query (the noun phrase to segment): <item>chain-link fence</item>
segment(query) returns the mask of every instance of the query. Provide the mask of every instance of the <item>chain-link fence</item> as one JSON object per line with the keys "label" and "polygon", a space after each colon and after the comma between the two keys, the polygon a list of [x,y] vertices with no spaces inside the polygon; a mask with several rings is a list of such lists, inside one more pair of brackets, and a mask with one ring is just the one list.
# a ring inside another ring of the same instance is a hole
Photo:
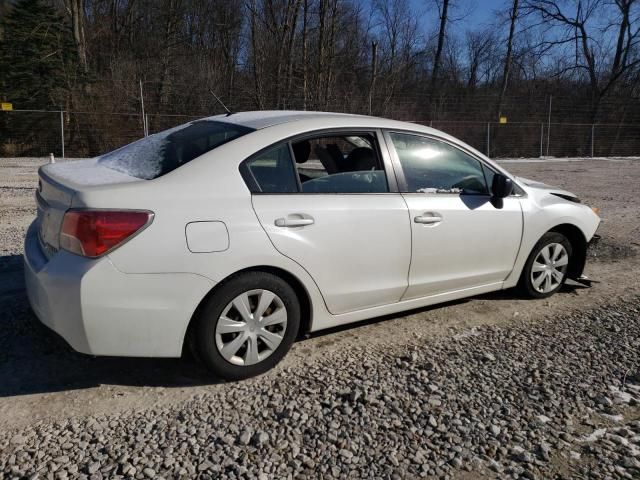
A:
{"label": "chain-link fence", "polygon": [[[197,118],[191,115],[177,115],[113,113],[24,110],[0,111],[0,157],[48,156],[52,152],[55,156],[76,158],[96,156],[138,139],[147,132],[151,134]],[[415,123],[429,125],[457,137],[493,158],[568,157],[635,156],[640,154],[640,124],[596,124],[519,122],[508,123],[414,120],[408,119]]]}

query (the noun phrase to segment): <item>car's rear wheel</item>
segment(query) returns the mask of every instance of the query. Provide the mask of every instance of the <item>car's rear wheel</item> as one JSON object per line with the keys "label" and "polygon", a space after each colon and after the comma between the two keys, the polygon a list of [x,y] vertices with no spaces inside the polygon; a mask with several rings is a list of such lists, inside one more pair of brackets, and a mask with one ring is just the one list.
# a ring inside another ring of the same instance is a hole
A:
{"label": "car's rear wheel", "polygon": [[199,356],[204,363],[215,375],[228,380],[237,380],[260,374],[275,366],[286,354],[296,337],[300,321],[300,305],[294,290],[281,278],[267,272],[248,272],[232,278],[220,287],[206,302],[199,314],[194,333]]}
{"label": "car's rear wheel", "polygon": [[557,232],[547,232],[536,244],[526,262],[519,284],[521,291],[526,295],[532,298],[546,298],[557,292],[565,282],[572,252],[571,244],[565,236]]}

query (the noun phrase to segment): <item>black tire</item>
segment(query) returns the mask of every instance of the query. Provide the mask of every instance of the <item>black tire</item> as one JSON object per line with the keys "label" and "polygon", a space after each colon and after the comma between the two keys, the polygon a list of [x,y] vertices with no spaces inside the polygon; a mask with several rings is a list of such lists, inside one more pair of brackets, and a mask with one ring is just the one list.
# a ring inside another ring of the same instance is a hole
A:
{"label": "black tire", "polygon": [[568,239],[560,233],[556,232],[547,232],[541,238],[534,247],[526,262],[521,275],[518,286],[519,291],[526,297],[531,298],[546,298],[556,293],[563,285],[567,277],[568,265],[565,269],[563,277],[560,283],[550,291],[542,293],[534,287],[531,274],[534,262],[543,249],[550,244],[557,243],[562,245],[565,249],[568,255],[570,264],[572,253],[572,246]]}
{"label": "black tire", "polygon": [[[195,345],[199,358],[210,371],[218,377],[227,380],[240,380],[261,374],[274,367],[287,353],[297,336],[300,323],[300,305],[296,293],[288,283],[278,276],[264,272],[247,272],[233,277],[228,280],[207,299],[198,314],[193,332]],[[286,310],[287,318],[286,328],[281,342],[278,346],[270,355],[260,362],[250,365],[236,365],[225,359],[218,349],[215,335],[217,323],[226,306],[242,293],[257,289],[267,290],[276,294],[282,302]]]}

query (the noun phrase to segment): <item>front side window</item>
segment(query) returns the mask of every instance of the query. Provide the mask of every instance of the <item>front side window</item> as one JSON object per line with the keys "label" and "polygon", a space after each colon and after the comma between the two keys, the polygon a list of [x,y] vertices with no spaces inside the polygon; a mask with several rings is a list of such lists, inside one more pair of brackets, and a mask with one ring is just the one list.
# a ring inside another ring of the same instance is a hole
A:
{"label": "front side window", "polygon": [[98,160],[99,164],[140,179],[153,179],[161,176],[214,149],[230,141],[240,137],[255,130],[244,126],[211,120],[204,119],[195,121],[161,132],[146,137],[102,156]]}
{"label": "front side window", "polygon": [[360,134],[326,135],[295,141],[291,144],[303,193],[377,193],[388,192],[387,178],[378,151],[376,140],[374,134]]}
{"label": "front side window", "polygon": [[477,160],[464,152],[446,143],[418,135],[398,133],[390,133],[391,140],[396,151],[405,177],[406,187],[403,191],[410,193],[447,193],[470,194],[489,194],[481,163]]}

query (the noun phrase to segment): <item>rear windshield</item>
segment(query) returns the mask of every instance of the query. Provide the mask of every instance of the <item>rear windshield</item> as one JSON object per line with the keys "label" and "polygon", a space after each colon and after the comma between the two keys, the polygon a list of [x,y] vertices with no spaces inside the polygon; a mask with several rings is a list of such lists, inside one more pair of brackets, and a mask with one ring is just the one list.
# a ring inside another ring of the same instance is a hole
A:
{"label": "rear windshield", "polygon": [[242,126],[228,123],[209,120],[199,120],[151,135],[100,157],[97,161],[104,166],[140,179],[153,179],[163,175],[208,152],[223,144],[240,137],[255,130]]}

